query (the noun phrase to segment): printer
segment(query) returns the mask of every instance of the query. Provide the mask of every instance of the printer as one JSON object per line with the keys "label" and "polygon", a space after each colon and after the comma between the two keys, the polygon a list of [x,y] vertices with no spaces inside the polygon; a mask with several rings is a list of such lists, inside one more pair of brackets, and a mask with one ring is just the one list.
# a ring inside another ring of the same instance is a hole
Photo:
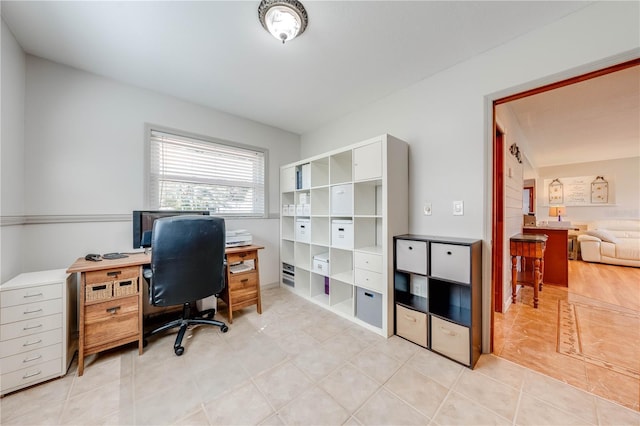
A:
{"label": "printer", "polygon": [[246,230],[226,230],[226,247],[233,247],[251,245],[252,243],[252,235]]}

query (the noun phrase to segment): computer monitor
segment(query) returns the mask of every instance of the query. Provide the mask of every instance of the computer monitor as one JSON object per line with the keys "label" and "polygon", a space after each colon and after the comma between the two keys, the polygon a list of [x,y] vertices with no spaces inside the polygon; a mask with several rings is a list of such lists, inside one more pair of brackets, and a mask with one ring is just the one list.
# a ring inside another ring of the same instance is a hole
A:
{"label": "computer monitor", "polygon": [[209,215],[209,211],[192,211],[170,210],[137,210],[132,212],[133,234],[133,249],[151,247],[151,240],[154,221],[159,218],[176,216],[181,215]]}

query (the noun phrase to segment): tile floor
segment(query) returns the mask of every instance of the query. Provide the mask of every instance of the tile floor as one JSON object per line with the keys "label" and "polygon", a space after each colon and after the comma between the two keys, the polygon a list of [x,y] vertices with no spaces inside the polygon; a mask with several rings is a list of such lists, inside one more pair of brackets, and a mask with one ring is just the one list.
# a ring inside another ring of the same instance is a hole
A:
{"label": "tile floor", "polygon": [[384,339],[282,289],[275,288],[263,291],[263,315],[250,308],[240,312],[226,335],[211,327],[195,327],[186,343],[184,356],[176,357],[172,351],[173,335],[151,340],[142,356],[131,346],[89,357],[83,377],[77,377],[75,365],[66,377],[6,396],[0,400],[0,423],[5,425],[68,424],[97,425],[187,425],[338,425],[342,424],[435,425],[487,424],[522,425],[640,425],[640,414],[574,387],[492,355],[483,355],[473,371],[397,337]]}

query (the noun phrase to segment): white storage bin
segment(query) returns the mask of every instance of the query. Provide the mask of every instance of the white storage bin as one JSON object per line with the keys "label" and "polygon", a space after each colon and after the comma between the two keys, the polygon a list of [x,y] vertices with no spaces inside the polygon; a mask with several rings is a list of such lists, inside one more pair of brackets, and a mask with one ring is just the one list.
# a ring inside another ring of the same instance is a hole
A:
{"label": "white storage bin", "polygon": [[353,189],[352,184],[345,184],[343,185],[338,185],[331,187],[331,215],[338,216],[350,216],[353,212]]}
{"label": "white storage bin", "polygon": [[296,207],[295,204],[289,204],[288,207],[288,214],[291,216],[295,215],[296,211]]}
{"label": "white storage bin", "polygon": [[296,241],[301,242],[309,243],[311,234],[311,224],[309,219],[296,219],[295,233]]}
{"label": "white storage bin", "polygon": [[329,253],[327,252],[325,253],[318,254],[313,257],[313,272],[326,276],[330,276]]}
{"label": "white storage bin", "polygon": [[470,247],[458,245],[437,243],[431,243],[431,276],[464,283],[470,283]]}
{"label": "white storage bin", "polygon": [[310,204],[304,204],[303,207],[303,215],[308,216],[312,215],[311,214],[311,208]]}
{"label": "white storage bin", "polygon": [[375,272],[370,271],[356,268],[354,272],[355,278],[355,283],[357,286],[361,286],[368,289],[375,290],[380,292],[384,291],[383,281],[382,274]]}
{"label": "white storage bin", "polygon": [[351,249],[353,248],[354,240],[354,229],[352,220],[332,220],[332,238],[331,243],[333,247]]}
{"label": "white storage bin", "polygon": [[295,207],[295,211],[296,215],[301,216],[302,216],[304,212],[304,208],[302,204],[297,204]]}
{"label": "white storage bin", "polygon": [[307,193],[300,193],[299,196],[299,203],[302,204],[308,204],[309,202],[309,194]]}
{"label": "white storage bin", "polygon": [[356,269],[363,269],[375,272],[382,273],[382,256],[375,254],[366,253],[358,252],[354,252],[354,265]]}
{"label": "white storage bin", "polygon": [[396,242],[396,266],[398,270],[415,273],[423,275],[427,275],[427,244],[425,241],[403,240],[398,239]]}

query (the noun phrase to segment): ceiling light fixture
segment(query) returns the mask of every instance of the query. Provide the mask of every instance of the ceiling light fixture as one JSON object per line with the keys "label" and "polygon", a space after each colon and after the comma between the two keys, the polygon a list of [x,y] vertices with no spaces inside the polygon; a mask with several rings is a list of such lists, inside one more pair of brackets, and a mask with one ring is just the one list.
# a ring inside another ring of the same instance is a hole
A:
{"label": "ceiling light fixture", "polygon": [[308,18],[307,13],[302,3],[296,0],[262,0],[258,8],[259,19],[263,27],[277,39],[284,43],[293,39],[304,32],[308,23]]}

